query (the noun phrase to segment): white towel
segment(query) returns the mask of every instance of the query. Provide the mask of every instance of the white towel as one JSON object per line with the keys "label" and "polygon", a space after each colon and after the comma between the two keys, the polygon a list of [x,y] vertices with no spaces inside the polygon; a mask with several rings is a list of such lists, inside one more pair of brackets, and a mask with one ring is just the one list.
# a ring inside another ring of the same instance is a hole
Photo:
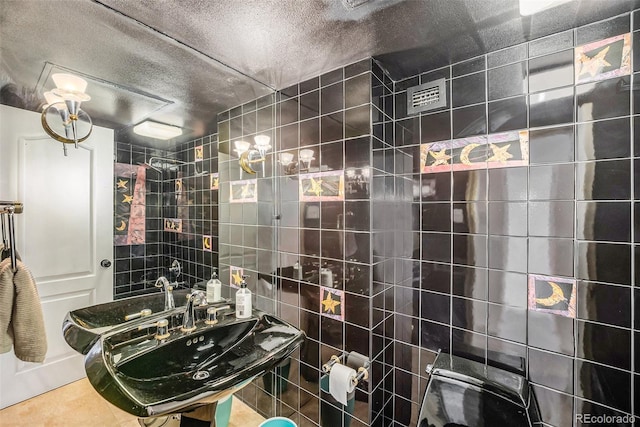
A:
{"label": "white towel", "polygon": [[0,353],[5,353],[11,350],[13,345],[15,355],[21,360],[28,362],[43,363],[47,350],[46,334],[41,304],[36,285],[31,273],[21,261],[17,260],[17,272],[13,272],[10,259],[5,259],[0,264]]}

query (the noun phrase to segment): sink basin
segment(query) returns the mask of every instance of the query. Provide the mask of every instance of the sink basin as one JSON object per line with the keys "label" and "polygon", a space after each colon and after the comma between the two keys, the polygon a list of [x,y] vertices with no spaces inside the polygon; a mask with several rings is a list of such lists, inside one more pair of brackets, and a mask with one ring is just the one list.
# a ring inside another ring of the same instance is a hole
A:
{"label": "sink basin", "polygon": [[[154,417],[190,411],[200,406],[213,403],[239,390],[255,378],[262,375],[285,360],[305,339],[304,332],[273,316],[254,310],[249,319],[235,319],[235,306],[231,303],[229,308],[223,312],[217,325],[209,325],[198,319],[195,331],[185,332],[181,330],[184,308],[178,308],[131,321],[103,331],[93,343],[85,354],[85,368],[89,381],[102,397],[123,410],[139,417]],[[167,319],[170,332],[158,340],[155,323],[161,319]]]}
{"label": "sink basin", "polygon": [[[65,340],[73,349],[82,354],[86,354],[101,334],[118,327],[128,322],[124,317],[133,314],[138,313],[146,309],[151,310],[151,316],[155,317],[159,313],[164,311],[164,293],[154,293],[147,295],[122,299],[107,303],[100,304],[72,311],[67,314],[63,323],[63,332]],[[174,299],[176,307],[185,306],[187,301],[188,289],[173,290]]]}

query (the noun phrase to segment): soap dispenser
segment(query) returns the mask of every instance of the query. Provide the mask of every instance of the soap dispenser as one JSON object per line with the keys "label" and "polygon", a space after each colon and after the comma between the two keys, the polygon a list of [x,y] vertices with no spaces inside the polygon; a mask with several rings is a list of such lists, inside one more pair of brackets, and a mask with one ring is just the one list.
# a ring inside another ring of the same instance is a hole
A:
{"label": "soap dispenser", "polygon": [[249,276],[243,275],[239,290],[236,293],[236,318],[243,319],[251,317],[252,309],[252,296],[251,292],[247,287],[246,278]]}
{"label": "soap dispenser", "polygon": [[296,261],[293,267],[293,278],[297,280],[301,280],[303,276],[302,271],[302,267],[299,262],[300,261]]}
{"label": "soap dispenser", "polygon": [[207,283],[206,290],[206,295],[207,303],[209,304],[221,301],[222,300],[221,293],[221,289],[222,283],[217,277],[217,268],[213,267],[213,272],[211,278]]}

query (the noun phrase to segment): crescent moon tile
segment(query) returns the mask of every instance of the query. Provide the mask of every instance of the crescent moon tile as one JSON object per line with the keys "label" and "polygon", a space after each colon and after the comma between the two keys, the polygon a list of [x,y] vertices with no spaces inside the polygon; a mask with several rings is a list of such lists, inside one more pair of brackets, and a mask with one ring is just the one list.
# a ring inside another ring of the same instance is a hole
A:
{"label": "crescent moon tile", "polygon": [[566,317],[575,318],[576,313],[577,288],[575,279],[560,277],[556,277],[530,274],[528,282],[528,304],[529,310],[549,313]]}

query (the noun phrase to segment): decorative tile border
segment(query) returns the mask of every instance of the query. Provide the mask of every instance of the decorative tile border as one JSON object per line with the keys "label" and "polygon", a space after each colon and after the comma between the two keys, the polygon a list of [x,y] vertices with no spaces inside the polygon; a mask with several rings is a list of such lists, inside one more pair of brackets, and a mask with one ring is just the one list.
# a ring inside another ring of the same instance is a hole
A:
{"label": "decorative tile border", "polygon": [[299,197],[301,202],[316,201],[340,201],[344,200],[344,170],[334,171],[301,174],[299,177]]}
{"label": "decorative tile border", "polygon": [[487,168],[496,168],[526,166],[529,164],[529,130],[522,130],[488,135]]}
{"label": "decorative tile border", "polygon": [[575,48],[575,78],[576,84],[607,79],[620,76],[631,74],[631,34],[627,33],[588,44]]}
{"label": "decorative tile border", "polygon": [[529,165],[529,130],[522,130],[495,134],[457,139],[424,144],[421,145],[421,173],[434,173],[465,170],[473,170],[489,168],[498,168],[524,166]]}
{"label": "decorative tile border", "polygon": [[550,313],[572,318],[576,318],[576,310],[577,288],[575,279],[529,274],[528,285],[528,306],[529,310]]}

